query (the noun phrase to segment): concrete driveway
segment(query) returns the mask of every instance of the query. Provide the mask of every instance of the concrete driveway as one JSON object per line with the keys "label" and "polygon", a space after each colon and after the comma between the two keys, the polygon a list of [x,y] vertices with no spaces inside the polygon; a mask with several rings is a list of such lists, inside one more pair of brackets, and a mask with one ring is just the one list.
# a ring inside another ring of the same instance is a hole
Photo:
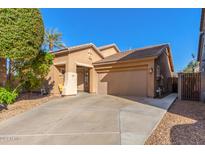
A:
{"label": "concrete driveway", "polygon": [[143,144],[166,112],[169,106],[173,103],[176,98],[176,94],[172,94],[162,99],[140,98],[135,97],[123,98],[114,96],[94,95],[83,93],[78,96],[67,97],[56,99],[10,119],[0,123],[0,144]]}

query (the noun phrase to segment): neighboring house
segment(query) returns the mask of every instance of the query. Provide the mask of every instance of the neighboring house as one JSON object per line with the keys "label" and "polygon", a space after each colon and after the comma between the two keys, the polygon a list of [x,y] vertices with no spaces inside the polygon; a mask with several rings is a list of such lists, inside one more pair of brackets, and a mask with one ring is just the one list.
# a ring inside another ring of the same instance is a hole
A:
{"label": "neighboring house", "polygon": [[153,46],[121,52],[115,44],[113,44],[101,47],[97,47],[93,44],[83,44],[85,45],[76,46],[60,50],[52,53],[55,55],[54,62],[47,78],[49,86],[50,92],[54,94],[59,94],[60,85],[63,85],[63,95],[76,95],[79,91],[83,91],[92,93],[128,96],[142,96],[155,97],[160,92],[164,94],[171,91],[169,84],[169,78],[173,76],[174,69],[171,54],[171,50],[168,44],[165,44]]}
{"label": "neighboring house", "polygon": [[200,80],[201,86],[201,96],[200,100],[203,101],[205,101],[205,10],[203,7],[201,12],[200,29],[199,41],[198,50],[198,54],[197,59],[199,62],[199,72],[201,72],[201,82]]}
{"label": "neighboring house", "polygon": [[197,58],[199,62],[199,71],[201,72],[205,72],[205,9],[202,9],[201,15],[200,28],[199,44],[198,49],[198,54]]}
{"label": "neighboring house", "polygon": [[6,59],[0,58],[0,86],[5,86],[6,82]]}

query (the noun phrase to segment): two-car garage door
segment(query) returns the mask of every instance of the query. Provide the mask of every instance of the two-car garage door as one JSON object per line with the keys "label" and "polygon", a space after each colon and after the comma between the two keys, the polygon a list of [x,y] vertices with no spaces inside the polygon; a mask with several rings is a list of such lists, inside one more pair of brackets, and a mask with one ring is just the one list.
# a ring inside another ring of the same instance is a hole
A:
{"label": "two-car garage door", "polygon": [[103,73],[99,73],[98,75],[99,79],[98,86],[98,93],[101,94],[119,95],[124,96],[147,96],[147,70],[145,69],[141,70],[123,71],[115,72]]}

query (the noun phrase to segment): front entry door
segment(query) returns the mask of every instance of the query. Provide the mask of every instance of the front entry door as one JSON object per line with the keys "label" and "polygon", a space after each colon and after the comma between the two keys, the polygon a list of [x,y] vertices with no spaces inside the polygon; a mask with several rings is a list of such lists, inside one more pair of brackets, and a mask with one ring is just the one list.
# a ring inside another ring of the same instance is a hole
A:
{"label": "front entry door", "polygon": [[84,73],[84,88],[85,92],[89,92],[89,69],[87,68],[83,69],[85,70]]}

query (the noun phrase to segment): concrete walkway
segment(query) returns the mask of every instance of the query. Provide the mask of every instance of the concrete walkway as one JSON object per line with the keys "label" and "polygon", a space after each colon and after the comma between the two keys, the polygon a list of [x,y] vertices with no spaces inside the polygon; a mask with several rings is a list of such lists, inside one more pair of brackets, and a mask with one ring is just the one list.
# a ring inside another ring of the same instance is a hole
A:
{"label": "concrete walkway", "polygon": [[121,97],[100,95],[80,94],[82,95],[53,100],[49,102],[24,113],[7,120],[0,123],[0,144],[143,144],[163,117],[167,110],[176,98],[177,94],[172,94],[162,99],[157,99],[133,97]]}
{"label": "concrete walkway", "polygon": [[153,131],[157,126],[169,108],[176,99],[177,98],[177,94],[171,94],[166,97],[162,99],[140,98],[142,99],[136,98],[129,98],[132,100],[137,102],[139,102],[132,105],[126,107],[122,109],[120,113],[121,133],[121,144],[144,144],[147,139],[152,133]]}

